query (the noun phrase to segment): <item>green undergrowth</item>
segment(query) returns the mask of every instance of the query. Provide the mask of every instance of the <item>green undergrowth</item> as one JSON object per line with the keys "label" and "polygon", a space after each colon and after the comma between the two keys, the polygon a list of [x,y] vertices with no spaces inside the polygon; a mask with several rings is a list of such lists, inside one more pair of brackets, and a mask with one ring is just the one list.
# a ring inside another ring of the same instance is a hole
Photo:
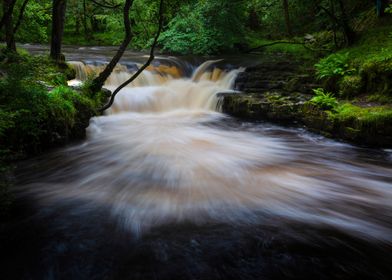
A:
{"label": "green undergrowth", "polygon": [[36,154],[47,148],[67,141],[73,134],[73,129],[80,126],[80,116],[86,117],[94,115],[101,101],[98,97],[90,95],[81,91],[76,91],[68,87],[66,83],[68,78],[73,74],[66,66],[56,66],[46,57],[34,57],[23,54],[7,54],[1,53],[0,72],[0,150],[3,155],[3,159],[10,160],[22,157],[29,154]]}
{"label": "green undergrowth", "polygon": [[365,108],[354,105],[350,103],[341,103],[331,115],[341,121],[347,121],[351,120],[364,125],[369,124],[374,125],[380,127],[387,123],[391,126],[392,120],[392,107],[388,106],[376,106]]}
{"label": "green undergrowth", "polygon": [[13,162],[28,156],[39,154],[45,150],[68,142],[73,139],[80,139],[84,137],[86,128],[91,117],[98,114],[97,109],[101,107],[106,100],[104,92],[93,95],[83,88],[76,90],[67,86],[67,79],[72,78],[73,74],[66,64],[58,66],[52,63],[48,58],[41,56],[34,57],[22,52],[18,54],[0,52],[0,191],[0,217],[5,213],[12,200],[7,190],[8,190],[12,182]]}
{"label": "green undergrowth", "polygon": [[334,97],[332,93],[326,92],[322,89],[317,89],[315,92],[315,96],[308,102],[327,112],[330,120],[345,124],[354,124],[358,128],[366,127],[379,128],[385,126],[392,127],[392,107],[391,105],[363,107],[354,105],[349,101],[338,101],[338,99]]}
{"label": "green undergrowth", "polygon": [[392,24],[375,27],[371,29],[362,31],[359,35],[359,38],[353,46],[341,50],[322,59],[315,65],[317,72],[317,77],[323,84],[324,88],[337,94],[340,98],[351,99],[364,95],[369,96],[369,101],[376,101],[378,98],[383,104],[392,103]]}

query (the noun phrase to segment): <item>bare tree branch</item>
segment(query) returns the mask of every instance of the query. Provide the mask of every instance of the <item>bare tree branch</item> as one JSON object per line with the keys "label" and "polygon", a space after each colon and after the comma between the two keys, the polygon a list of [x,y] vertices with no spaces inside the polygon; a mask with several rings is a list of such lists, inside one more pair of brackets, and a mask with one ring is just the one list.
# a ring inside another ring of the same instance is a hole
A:
{"label": "bare tree branch", "polygon": [[247,50],[245,53],[250,53],[261,49],[267,47],[279,44],[291,44],[304,45],[306,44],[302,42],[288,41],[277,41],[269,43],[268,43],[252,48]]}
{"label": "bare tree branch", "polygon": [[103,3],[101,3],[95,0],[90,0],[90,1],[99,6],[105,8],[111,9],[115,9],[121,6],[120,4],[114,5],[114,4],[112,5],[103,1]]}
{"label": "bare tree branch", "polygon": [[99,110],[102,112],[109,108],[113,105],[116,95],[126,86],[134,81],[151,63],[154,59],[155,58],[154,53],[163,25],[163,4],[164,0],[160,0],[159,13],[159,23],[158,30],[155,37],[152,45],[150,50],[150,54],[149,58],[141,68],[139,68],[137,72],[130,78],[118,87],[112,94],[110,99],[108,103]]}
{"label": "bare tree branch", "polygon": [[264,48],[267,47],[280,44],[286,44],[301,45],[306,49],[313,52],[328,52],[332,50],[326,49],[315,49],[310,47],[306,42],[290,41],[276,41],[274,42],[268,43],[258,46],[254,48],[248,49],[250,50],[245,51],[245,53],[250,53],[255,52]]}

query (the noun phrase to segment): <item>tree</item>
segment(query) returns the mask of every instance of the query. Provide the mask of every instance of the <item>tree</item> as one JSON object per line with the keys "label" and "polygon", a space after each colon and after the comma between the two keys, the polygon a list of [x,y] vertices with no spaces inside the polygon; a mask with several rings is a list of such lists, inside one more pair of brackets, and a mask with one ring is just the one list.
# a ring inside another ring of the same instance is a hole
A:
{"label": "tree", "polygon": [[126,0],[123,10],[123,16],[125,32],[124,38],[116,54],[105,68],[99,75],[99,76],[94,79],[90,88],[92,92],[96,92],[100,91],[103,86],[105,82],[112,72],[124,53],[130,42],[132,38],[131,21],[130,23],[129,13],[134,1],[132,0]]}
{"label": "tree", "polygon": [[16,51],[16,47],[14,34],[13,19],[13,13],[16,2],[16,0],[3,0],[3,13],[4,13],[1,21],[2,27],[4,24],[5,32],[6,46],[7,50],[12,51]]}
{"label": "tree", "polygon": [[286,27],[287,33],[291,38],[292,35],[292,28],[290,19],[289,6],[288,0],[282,0],[283,7],[285,20]]}
{"label": "tree", "polygon": [[354,42],[356,38],[356,34],[350,25],[350,19],[343,0],[338,0],[338,2],[341,12],[341,20],[340,20],[343,31],[345,38],[347,46],[352,45]]}
{"label": "tree", "polygon": [[377,16],[380,17],[384,16],[385,12],[385,7],[386,9],[387,3],[389,1],[385,0],[376,0],[376,6]]}
{"label": "tree", "polygon": [[52,23],[51,42],[50,57],[57,62],[61,62],[61,55],[62,39],[64,30],[64,26],[66,7],[66,0],[53,0],[52,15]]}
{"label": "tree", "polygon": [[[100,74],[97,78],[94,79],[90,88],[91,92],[97,92],[101,90],[106,80],[110,75],[121,58],[129,44],[132,39],[131,20],[130,22],[129,13],[131,8],[133,4],[133,0],[126,0],[123,11],[123,15],[125,32],[123,41],[118,50],[110,62]],[[164,1],[160,0],[159,9],[159,21],[158,30],[156,34],[150,50],[150,54],[148,59],[142,67],[130,78],[122,84],[113,92],[109,101],[106,105],[101,108],[101,112],[111,107],[114,101],[116,95],[126,86],[132,82],[150,65],[154,58],[154,51],[163,26],[163,7]]]}
{"label": "tree", "polygon": [[215,0],[207,0],[203,1],[192,1],[188,4],[181,5],[178,11],[170,21],[159,42],[163,45],[163,50],[175,53],[188,54],[214,54],[226,51],[230,51],[244,43],[244,29],[246,21],[245,6],[243,1]]}
{"label": "tree", "polygon": [[0,28],[5,27],[6,46],[7,50],[12,51],[16,51],[16,47],[15,36],[19,28],[23,18],[24,12],[29,1],[30,0],[24,0],[20,8],[16,23],[14,26],[13,20],[13,16],[17,0],[3,0],[3,15],[0,24]]}

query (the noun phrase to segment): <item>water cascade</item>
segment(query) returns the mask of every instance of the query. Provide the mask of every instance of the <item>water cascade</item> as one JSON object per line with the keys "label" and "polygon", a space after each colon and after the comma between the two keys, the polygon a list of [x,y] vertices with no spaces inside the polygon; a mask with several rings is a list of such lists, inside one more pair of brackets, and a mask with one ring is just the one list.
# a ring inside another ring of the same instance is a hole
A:
{"label": "water cascade", "polygon": [[[244,225],[288,223],[292,221],[335,228],[360,237],[392,241],[392,232],[383,213],[391,213],[392,187],[388,179],[390,167],[377,166],[347,156],[356,153],[353,147],[326,140],[322,140],[301,132],[265,125],[247,125],[233,120],[217,111],[218,98],[216,93],[231,91],[236,76],[241,69],[227,71],[214,66],[217,61],[208,61],[198,67],[191,76],[185,75],[186,71],[172,65],[151,66],[133,83],[119,93],[113,106],[102,116],[91,119],[86,142],[48,155],[39,171],[28,166],[24,179],[20,184],[24,194],[33,195],[46,211],[42,215],[55,211],[76,215],[98,209],[106,209],[121,228],[138,236],[157,227],[170,224],[189,223],[200,225],[208,223],[239,224]],[[104,86],[111,90],[130,77],[135,68],[119,65]],[[85,80],[88,76],[101,70],[102,66],[86,65],[80,62],[72,62],[79,80]]]}

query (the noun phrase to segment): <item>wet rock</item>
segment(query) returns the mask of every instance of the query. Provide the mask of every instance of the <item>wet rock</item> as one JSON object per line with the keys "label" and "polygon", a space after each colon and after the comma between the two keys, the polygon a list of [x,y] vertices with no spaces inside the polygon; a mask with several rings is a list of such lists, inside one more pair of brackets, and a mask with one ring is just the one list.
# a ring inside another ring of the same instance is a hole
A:
{"label": "wet rock", "polygon": [[310,130],[328,137],[340,139],[359,144],[369,146],[383,147],[387,148],[392,146],[392,122],[385,122],[381,124],[376,122],[365,122],[357,118],[342,120],[336,117],[331,113],[322,109],[307,101],[313,96],[300,93],[294,93],[288,96],[278,92],[267,92],[263,94],[251,94],[247,93],[233,94],[223,94],[222,111],[235,117],[253,120],[266,120],[274,122],[289,124],[299,124],[304,125]]}

